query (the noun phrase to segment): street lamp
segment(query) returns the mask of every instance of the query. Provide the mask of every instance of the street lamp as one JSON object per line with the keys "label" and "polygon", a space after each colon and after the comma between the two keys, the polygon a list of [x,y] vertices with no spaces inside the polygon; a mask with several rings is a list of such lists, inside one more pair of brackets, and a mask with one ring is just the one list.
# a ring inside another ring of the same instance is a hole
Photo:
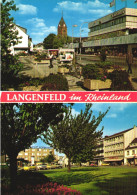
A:
{"label": "street lamp", "polygon": [[77,27],[79,25],[72,25],[72,49],[73,47],[73,27]]}
{"label": "street lamp", "polygon": [[81,38],[82,26],[84,24],[89,22],[83,22],[80,27],[80,61],[81,59]]}

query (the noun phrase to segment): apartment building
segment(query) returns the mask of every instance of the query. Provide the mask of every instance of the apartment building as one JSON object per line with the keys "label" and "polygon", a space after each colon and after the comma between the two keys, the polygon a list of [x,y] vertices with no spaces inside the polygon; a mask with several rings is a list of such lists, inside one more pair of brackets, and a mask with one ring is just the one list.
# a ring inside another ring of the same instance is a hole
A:
{"label": "apartment building", "polygon": [[134,128],[129,129],[112,135],[110,136],[105,136],[104,141],[104,162],[108,162],[112,164],[113,163],[121,165],[127,165],[128,163],[127,153],[125,154],[126,151],[128,151],[128,149],[130,146],[130,145],[134,144],[135,141],[137,137],[137,128],[135,125]]}
{"label": "apartment building", "polygon": [[37,163],[35,162],[40,162],[40,160],[44,158],[45,158],[51,151],[54,156],[54,149],[52,148],[47,148],[41,147],[43,148],[32,148],[26,149],[23,151],[19,152],[18,156],[17,157],[18,160],[23,159],[31,163],[32,164]]}

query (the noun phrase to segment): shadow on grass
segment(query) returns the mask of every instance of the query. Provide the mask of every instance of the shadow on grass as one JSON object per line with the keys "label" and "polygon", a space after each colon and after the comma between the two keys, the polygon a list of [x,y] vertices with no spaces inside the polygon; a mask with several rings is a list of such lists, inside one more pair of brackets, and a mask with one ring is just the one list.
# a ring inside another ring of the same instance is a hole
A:
{"label": "shadow on grass", "polygon": [[18,174],[17,181],[17,185],[25,186],[26,184],[29,185],[33,185],[44,184],[50,181],[48,177],[47,177],[41,173],[40,172],[26,171],[20,171]]}
{"label": "shadow on grass", "polygon": [[[95,194],[106,195],[104,194],[113,195],[136,195],[137,193],[137,173],[130,172],[122,174],[122,177],[116,177],[105,179],[102,181],[99,180],[95,182],[95,191],[89,188],[89,189],[84,190],[84,194]],[[96,189],[98,189],[98,193],[97,194]]]}

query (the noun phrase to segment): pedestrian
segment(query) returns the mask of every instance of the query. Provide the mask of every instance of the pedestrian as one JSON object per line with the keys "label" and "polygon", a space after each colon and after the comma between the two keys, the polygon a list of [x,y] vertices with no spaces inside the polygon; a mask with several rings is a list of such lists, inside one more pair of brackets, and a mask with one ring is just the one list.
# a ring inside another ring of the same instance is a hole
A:
{"label": "pedestrian", "polygon": [[133,63],[133,56],[131,52],[128,52],[126,56],[126,61],[128,65],[128,73],[131,73],[132,75],[132,68],[131,67]]}
{"label": "pedestrian", "polygon": [[49,68],[53,68],[53,63],[52,65],[53,58],[53,54],[49,55],[50,60],[50,64]]}

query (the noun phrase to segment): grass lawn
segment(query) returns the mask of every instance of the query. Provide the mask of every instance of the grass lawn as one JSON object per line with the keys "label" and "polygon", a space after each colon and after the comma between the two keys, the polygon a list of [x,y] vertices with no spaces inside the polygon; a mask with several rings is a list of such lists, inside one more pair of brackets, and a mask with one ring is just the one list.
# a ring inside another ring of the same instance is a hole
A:
{"label": "grass lawn", "polygon": [[67,186],[73,189],[79,190],[83,195],[109,195],[107,194],[114,195],[133,195],[137,194],[137,167],[124,167],[120,166],[122,167],[90,167],[76,168],[72,168],[72,170],[69,174],[66,169],[59,169],[40,171],[40,172],[46,176],[53,182],[57,182],[58,184],[62,184]]}

